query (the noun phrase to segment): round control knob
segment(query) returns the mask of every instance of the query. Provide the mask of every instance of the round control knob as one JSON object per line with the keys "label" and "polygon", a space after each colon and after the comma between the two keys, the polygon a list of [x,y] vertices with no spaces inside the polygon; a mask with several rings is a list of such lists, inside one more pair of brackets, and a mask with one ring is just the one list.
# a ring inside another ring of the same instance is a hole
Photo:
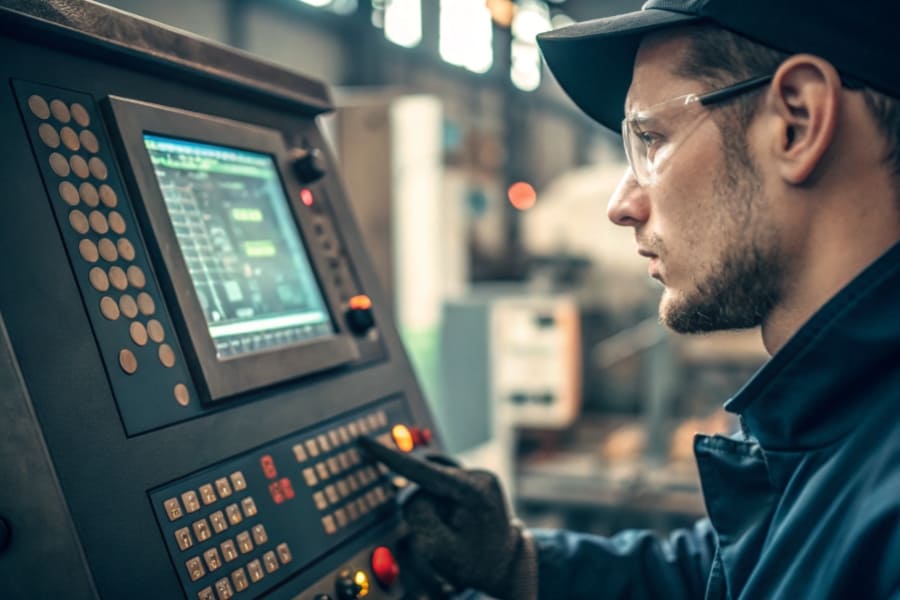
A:
{"label": "round control knob", "polygon": [[398,579],[400,572],[399,567],[392,553],[388,547],[381,546],[374,549],[371,559],[372,572],[380,584],[385,588],[390,588]]}
{"label": "round control knob", "polygon": [[296,176],[304,183],[311,183],[316,181],[322,177],[327,172],[328,168],[327,162],[324,153],[317,148],[301,149],[294,149],[291,154],[292,166]]}
{"label": "round control knob", "polygon": [[369,592],[369,580],[367,575],[364,571],[360,570],[353,571],[349,570],[344,570],[340,572],[336,584],[337,600],[355,600],[367,596]]}
{"label": "round control knob", "polygon": [[374,325],[374,316],[372,312],[372,303],[368,296],[362,295],[357,295],[349,300],[348,307],[345,316],[347,324],[351,331],[358,336],[364,336]]}

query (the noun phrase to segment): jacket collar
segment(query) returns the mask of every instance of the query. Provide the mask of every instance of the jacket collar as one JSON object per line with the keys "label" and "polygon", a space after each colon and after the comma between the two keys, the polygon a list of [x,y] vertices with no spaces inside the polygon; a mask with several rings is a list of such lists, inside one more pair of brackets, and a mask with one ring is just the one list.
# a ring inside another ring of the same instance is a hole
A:
{"label": "jacket collar", "polygon": [[861,417],[878,401],[895,401],[896,390],[900,388],[900,244],[896,244],[824,305],[725,405],[726,410],[741,415],[746,425],[764,448],[772,450],[802,450],[822,447],[838,440],[850,431]]}

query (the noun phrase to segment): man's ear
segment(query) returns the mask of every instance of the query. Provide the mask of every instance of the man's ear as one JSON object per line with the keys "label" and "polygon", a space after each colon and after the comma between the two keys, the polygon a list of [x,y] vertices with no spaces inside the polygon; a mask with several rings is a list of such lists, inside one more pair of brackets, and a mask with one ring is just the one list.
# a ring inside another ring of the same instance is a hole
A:
{"label": "man's ear", "polygon": [[801,185],[811,177],[831,144],[836,129],[842,85],[839,73],[830,63],[814,55],[802,54],[792,56],[780,65],[774,76],[766,100],[768,107],[775,117],[777,136],[771,148],[778,163],[778,170],[784,180],[794,185]]}

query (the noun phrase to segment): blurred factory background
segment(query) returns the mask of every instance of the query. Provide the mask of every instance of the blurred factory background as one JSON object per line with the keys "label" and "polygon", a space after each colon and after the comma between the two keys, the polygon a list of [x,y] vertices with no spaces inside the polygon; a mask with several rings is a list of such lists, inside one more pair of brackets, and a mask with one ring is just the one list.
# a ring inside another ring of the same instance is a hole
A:
{"label": "blurred factory background", "polygon": [[658,285],[646,276],[646,262],[636,254],[632,231],[614,227],[605,217],[606,202],[625,166],[620,139],[584,117],[561,91],[541,62],[534,37],[540,32],[577,21],[639,8],[639,0],[110,0],[105,3],[235,47],[319,79],[332,86],[339,110],[321,121],[342,165],[344,180],[372,256],[448,448],[468,463],[499,471],[521,516],[533,526],[565,526],[604,534],[634,525],[664,529],[692,521],[703,512],[692,454],[693,433],[729,433],[735,426],[720,406],[766,358],[756,331],[691,338],[676,336],[657,324]]}

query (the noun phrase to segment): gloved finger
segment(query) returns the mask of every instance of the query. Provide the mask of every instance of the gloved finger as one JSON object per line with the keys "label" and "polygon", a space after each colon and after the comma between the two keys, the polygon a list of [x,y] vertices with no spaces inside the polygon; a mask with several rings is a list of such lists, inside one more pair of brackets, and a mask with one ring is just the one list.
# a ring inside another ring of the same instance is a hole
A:
{"label": "gloved finger", "polygon": [[403,506],[403,516],[410,530],[411,535],[416,545],[426,558],[434,564],[445,564],[448,557],[458,551],[460,544],[460,536],[445,523],[439,507],[440,499],[432,498],[425,494],[415,496]]}
{"label": "gloved finger", "polygon": [[356,440],[360,447],[371,456],[382,463],[395,472],[413,481],[429,492],[436,495],[455,499],[459,501],[465,501],[472,497],[471,485],[463,475],[461,470],[436,464],[432,461],[425,461],[407,454],[392,449],[366,436],[361,436]]}

